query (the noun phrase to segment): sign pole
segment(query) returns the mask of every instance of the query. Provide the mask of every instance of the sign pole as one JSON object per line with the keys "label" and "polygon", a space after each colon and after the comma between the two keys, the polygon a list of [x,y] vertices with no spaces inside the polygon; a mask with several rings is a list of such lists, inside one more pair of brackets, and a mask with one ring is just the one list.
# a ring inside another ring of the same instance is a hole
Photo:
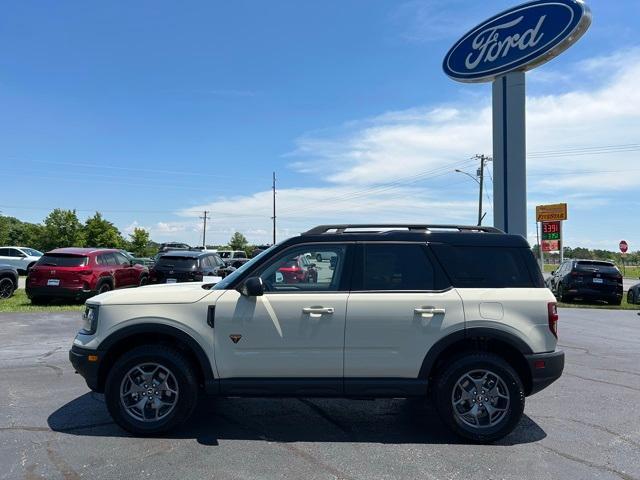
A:
{"label": "sign pole", "polygon": [[564,259],[563,249],[563,221],[560,221],[559,224],[559,234],[560,232],[559,243],[560,263],[562,263]]}
{"label": "sign pole", "polygon": [[521,235],[527,238],[526,177],[526,144],[525,121],[525,73],[521,71],[507,73],[496,78],[493,82],[492,90],[493,100],[492,116],[493,120],[493,166],[494,226],[508,233]]}
{"label": "sign pole", "polygon": [[543,273],[544,273],[544,259],[541,238],[540,240],[541,235],[538,235],[539,230],[543,229],[542,228],[542,223],[540,222],[536,222],[536,231],[538,238],[539,254],[540,264],[540,268]]}

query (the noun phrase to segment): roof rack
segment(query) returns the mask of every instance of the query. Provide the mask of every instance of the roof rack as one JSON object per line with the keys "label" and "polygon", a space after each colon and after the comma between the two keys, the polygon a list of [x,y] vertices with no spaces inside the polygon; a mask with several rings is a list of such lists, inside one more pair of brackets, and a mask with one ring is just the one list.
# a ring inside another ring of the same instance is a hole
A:
{"label": "roof rack", "polygon": [[[428,232],[436,230],[453,230],[461,232],[505,233],[496,227],[482,226],[448,225],[428,224],[340,224],[338,225],[323,225],[317,226],[303,233],[303,235],[316,235],[330,233],[345,234],[343,233],[377,233],[382,230],[388,230],[405,229],[409,231]],[[346,232],[346,230],[351,230],[350,232]]]}

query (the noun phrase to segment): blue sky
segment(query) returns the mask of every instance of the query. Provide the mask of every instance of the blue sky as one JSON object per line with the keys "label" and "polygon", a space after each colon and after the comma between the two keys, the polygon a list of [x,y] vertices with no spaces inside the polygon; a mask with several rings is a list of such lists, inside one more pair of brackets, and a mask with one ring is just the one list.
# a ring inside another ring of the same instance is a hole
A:
{"label": "blue sky", "polygon": [[[242,230],[253,243],[271,239],[270,198],[271,171],[278,175],[279,239],[321,222],[406,221],[474,223],[478,190],[471,180],[453,172],[456,167],[474,172],[473,154],[491,153],[490,84],[463,85],[449,80],[440,69],[443,56],[458,37],[481,20],[515,4],[507,1],[400,1],[250,2],[43,2],[22,0],[6,4],[0,22],[0,154],[1,170],[0,211],[37,223],[54,207],[76,208],[83,219],[98,209],[126,234],[136,225],[150,229],[153,239],[198,242],[202,235],[198,211],[209,209],[213,218],[206,233],[210,242],[225,242],[234,230]],[[640,71],[640,2],[592,0],[593,24],[583,39],[561,56],[528,74],[529,204],[568,201],[571,220],[564,226],[568,244],[614,249],[623,237],[634,251],[640,247],[640,225],[631,219],[640,206],[638,147],[567,154],[568,149],[640,144],[640,96],[635,85]],[[529,232],[535,234],[532,213]]]}

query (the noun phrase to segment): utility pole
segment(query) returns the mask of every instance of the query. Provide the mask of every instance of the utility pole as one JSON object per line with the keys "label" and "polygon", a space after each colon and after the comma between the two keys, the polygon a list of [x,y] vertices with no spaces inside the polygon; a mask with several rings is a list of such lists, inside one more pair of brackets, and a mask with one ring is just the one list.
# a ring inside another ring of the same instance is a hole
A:
{"label": "utility pole", "polygon": [[276,175],[274,170],[272,180],[273,202],[273,214],[272,218],[273,222],[273,244],[277,243],[276,242]]}
{"label": "utility pole", "polygon": [[203,241],[202,239],[203,245],[203,249],[206,249],[206,231],[207,219],[211,218],[209,217],[208,217],[209,211],[204,211],[203,214],[205,215],[198,218],[203,219],[204,224],[203,227]]}
{"label": "utility pole", "polygon": [[479,199],[478,222],[478,226],[481,226],[483,217],[483,196],[484,174],[484,167],[487,161],[491,161],[491,157],[482,154],[474,156],[480,160],[480,166],[477,171],[477,175],[479,178]]}
{"label": "utility pole", "polygon": [[484,168],[487,162],[492,161],[492,158],[483,154],[478,154],[473,157],[480,160],[480,166],[476,172],[476,176],[466,172],[459,169],[455,169],[455,172],[464,174],[476,182],[479,186],[478,220],[477,225],[481,226],[484,216],[483,211],[483,195],[484,173]]}

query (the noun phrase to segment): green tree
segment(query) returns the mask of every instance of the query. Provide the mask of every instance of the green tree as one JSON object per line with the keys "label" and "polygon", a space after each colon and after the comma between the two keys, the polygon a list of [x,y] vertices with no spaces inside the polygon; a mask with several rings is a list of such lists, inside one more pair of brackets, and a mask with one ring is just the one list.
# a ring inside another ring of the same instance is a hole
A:
{"label": "green tree", "polygon": [[150,235],[148,231],[142,228],[135,227],[133,233],[129,235],[130,237],[129,246],[130,250],[138,256],[143,257],[150,255],[150,250],[149,245]]}
{"label": "green tree", "polygon": [[119,230],[110,222],[103,218],[98,211],[94,216],[87,219],[85,223],[84,230],[85,243],[87,246],[96,247],[123,248],[124,240]]}
{"label": "green tree", "polygon": [[244,235],[239,232],[235,232],[231,238],[229,242],[229,246],[234,250],[245,250],[248,244],[248,241]]}
{"label": "green tree", "polygon": [[69,246],[81,247],[85,245],[82,225],[78,219],[75,210],[55,209],[45,218],[40,245],[44,251],[59,247],[71,247]]}
{"label": "green tree", "polygon": [[44,228],[42,225],[23,222],[18,222],[8,233],[8,239],[7,243],[11,245],[24,246],[34,248],[40,250],[44,247],[41,245],[42,241]]}

